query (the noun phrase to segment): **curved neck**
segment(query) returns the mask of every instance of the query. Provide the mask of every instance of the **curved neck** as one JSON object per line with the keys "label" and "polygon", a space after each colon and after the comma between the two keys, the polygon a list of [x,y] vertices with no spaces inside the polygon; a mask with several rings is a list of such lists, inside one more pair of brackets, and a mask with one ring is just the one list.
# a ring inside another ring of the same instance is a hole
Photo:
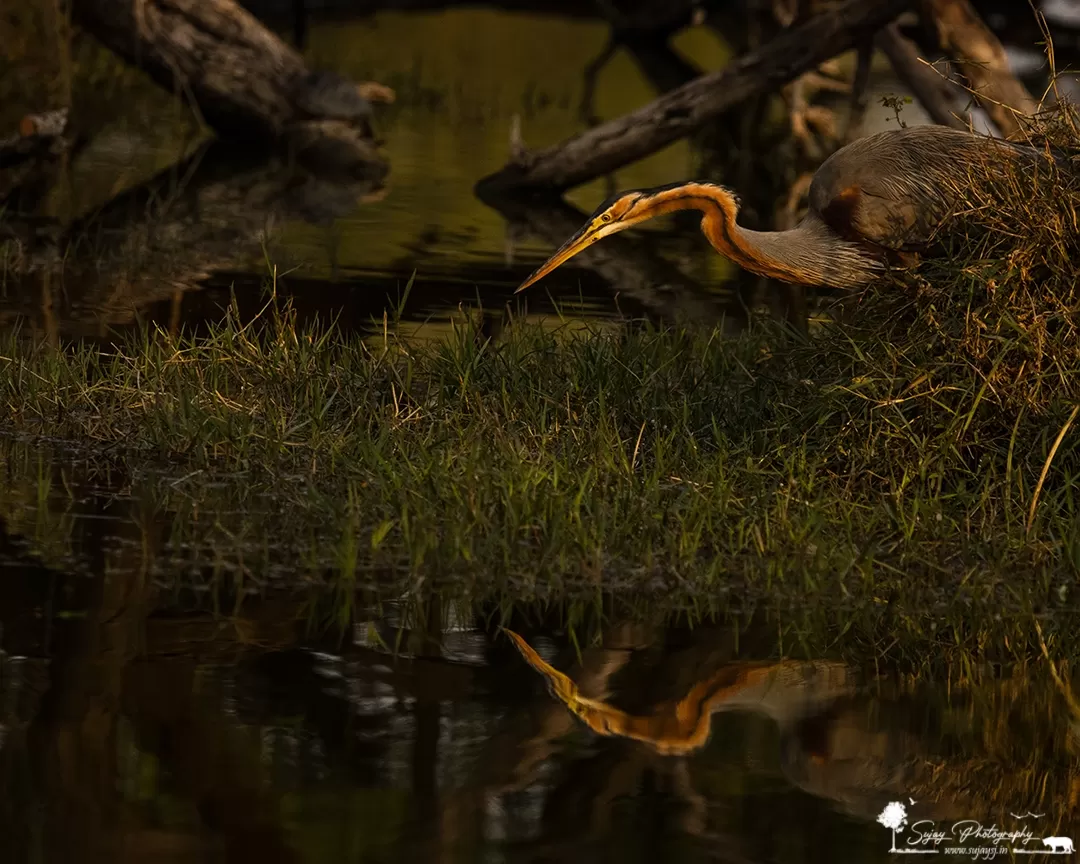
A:
{"label": "curved neck", "polygon": [[856,287],[871,280],[881,265],[872,255],[835,235],[818,218],[806,218],[794,229],[776,232],[759,232],[740,227],[736,221],[738,206],[734,195],[722,187],[706,184],[688,184],[665,194],[656,210],[657,214],[695,208],[703,213],[701,230],[717,251],[750,272],[793,284]]}

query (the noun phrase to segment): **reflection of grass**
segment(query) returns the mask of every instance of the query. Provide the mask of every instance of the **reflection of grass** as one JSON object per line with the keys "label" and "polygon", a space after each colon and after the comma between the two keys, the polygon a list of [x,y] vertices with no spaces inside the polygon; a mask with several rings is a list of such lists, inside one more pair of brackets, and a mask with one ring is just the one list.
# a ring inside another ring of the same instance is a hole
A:
{"label": "reflection of grass", "polygon": [[[1037,837],[1075,829],[1072,824],[1080,801],[1080,762],[1077,758],[1077,738],[1045,669],[1018,663],[1007,677],[997,678],[988,670],[971,678],[953,690],[939,707],[943,716],[942,743],[921,764],[909,791],[915,798],[944,796],[971,810],[978,809],[992,813],[1001,825],[1024,827],[1008,814],[1031,812],[1049,815],[1037,822],[1028,819],[1026,825]],[[941,699],[939,681],[916,681],[921,695]]]}
{"label": "reflection of grass", "polygon": [[[297,636],[290,622],[308,604],[313,623],[347,623],[353,602],[387,602],[402,625],[423,633],[429,619],[448,623],[457,596],[476,601],[477,620],[542,619],[568,627],[584,647],[605,622],[631,619],[660,624],[666,619],[715,619],[739,633],[734,650],[739,657],[834,657],[888,677],[871,691],[890,704],[925,705],[930,712],[899,724],[933,744],[908,755],[915,768],[904,789],[921,801],[939,796],[972,806],[963,815],[1031,808],[1055,814],[1075,812],[1074,788],[1079,788],[1074,735],[1040,654],[1028,615],[1008,614],[1024,607],[1048,574],[1008,573],[1014,594],[991,593],[999,571],[972,569],[962,593],[948,573],[911,570],[906,593],[886,570],[879,578],[768,569],[760,553],[746,552],[741,572],[751,579],[749,590],[729,593],[719,579],[709,585],[688,563],[658,591],[651,575],[611,566],[600,586],[579,572],[551,581],[565,592],[546,588],[539,577],[528,577],[526,557],[508,553],[506,569],[488,553],[470,563],[428,557],[422,567],[411,567],[395,530],[372,517],[371,484],[300,470],[299,461],[278,476],[257,466],[235,471],[223,462],[206,469],[171,468],[165,473],[136,451],[123,461],[113,456],[113,476],[94,475],[93,460],[71,469],[39,500],[40,476],[57,473],[46,456],[44,473],[33,449],[8,441],[0,450],[1,497],[6,528],[33,538],[35,552],[70,544],[88,527],[74,518],[54,519],[41,511],[69,512],[71,503],[116,495],[130,522],[149,511],[161,533],[126,564],[175,594],[158,598],[162,607],[184,608],[193,601],[239,619],[267,624],[284,621],[286,637],[265,644],[288,646]],[[1066,609],[1042,619],[1050,657],[1062,664],[1078,656],[1077,632]],[[433,500],[425,514],[431,535],[461,516]],[[185,631],[164,639],[157,621],[155,644],[209,651]],[[723,797],[734,795],[730,766],[703,783]],[[752,607],[763,592],[777,597],[774,608],[748,617],[737,609],[744,603]],[[103,543],[110,549],[131,532],[130,525],[113,525]],[[442,611],[431,616],[429,589],[442,589]],[[408,650],[414,640],[390,638],[390,649]],[[63,572],[63,556],[43,555],[49,565]],[[30,534],[37,518],[50,527],[42,536]],[[224,647],[237,637],[211,630]],[[696,679],[691,666],[684,670],[687,690]],[[903,672],[899,687],[888,673]],[[274,606],[283,593],[294,599]],[[440,494],[434,478],[428,494]]]}
{"label": "reflection of grass", "polygon": [[11,533],[20,535],[33,543],[35,552],[45,564],[64,570],[70,565],[73,556],[72,537],[75,519],[66,487],[70,469],[54,470],[52,462],[47,454],[24,449],[4,448],[0,452],[0,466],[13,478],[19,478],[19,482],[7,484],[0,495],[0,518]]}

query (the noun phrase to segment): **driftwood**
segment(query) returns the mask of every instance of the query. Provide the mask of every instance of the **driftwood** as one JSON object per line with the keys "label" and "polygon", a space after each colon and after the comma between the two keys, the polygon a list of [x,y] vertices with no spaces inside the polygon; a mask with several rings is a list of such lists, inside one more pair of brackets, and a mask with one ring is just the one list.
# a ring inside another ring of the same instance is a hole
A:
{"label": "driftwood", "polygon": [[365,178],[379,179],[386,174],[386,164],[377,151],[370,128],[370,104],[356,85],[325,72],[314,76],[299,54],[231,0],[72,0],[74,21],[116,54],[147,72],[159,85],[190,100],[205,121],[222,136],[251,142],[283,144],[300,155]]}
{"label": "driftwood", "polygon": [[1010,70],[1007,57],[1002,44],[982,20],[967,0],[921,0],[924,21],[936,31],[941,47],[955,57],[962,72],[980,104],[1003,135],[1010,136],[1021,130],[1023,118],[1031,116],[1038,108],[1037,102]]}
{"label": "driftwood", "polygon": [[850,0],[842,6],[782,34],[762,48],[739,59],[723,70],[701,77],[616,120],[597,126],[559,145],[530,153],[479,182],[481,186],[506,190],[536,190],[561,191],[610,172],[647,155],[687,135],[752,96],[775,89],[830,58],[851,48],[861,39],[893,20],[909,6],[909,0]]}

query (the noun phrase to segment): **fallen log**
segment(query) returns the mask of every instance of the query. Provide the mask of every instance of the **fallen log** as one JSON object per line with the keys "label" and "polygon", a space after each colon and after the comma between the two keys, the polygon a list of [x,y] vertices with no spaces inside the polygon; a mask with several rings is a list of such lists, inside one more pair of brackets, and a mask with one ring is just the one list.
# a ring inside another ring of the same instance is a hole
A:
{"label": "fallen log", "polygon": [[955,57],[977,100],[1003,135],[1010,136],[1022,130],[1022,121],[1037,111],[1038,103],[1011,71],[1003,46],[967,0],[921,0],[923,17],[927,25],[936,31],[941,47]]}
{"label": "fallen log", "polygon": [[912,0],[850,0],[842,6],[781,34],[762,48],[740,58],[722,70],[701,77],[662,96],[632,113],[598,126],[553,147],[524,153],[498,172],[482,179],[476,188],[488,187],[505,192],[532,190],[560,192],[613,171],[647,155],[691,133],[752,96],[778,88],[821,63],[851,48],[861,39],[885,25],[907,9]]}
{"label": "fallen log", "polygon": [[284,145],[300,157],[318,161],[322,170],[332,167],[378,181],[388,170],[376,147],[370,126],[371,104],[357,85],[328,72],[312,73],[299,54],[231,0],[73,0],[72,11],[76,23],[122,58],[148,73],[161,86],[190,100],[205,121],[223,137],[255,143]]}

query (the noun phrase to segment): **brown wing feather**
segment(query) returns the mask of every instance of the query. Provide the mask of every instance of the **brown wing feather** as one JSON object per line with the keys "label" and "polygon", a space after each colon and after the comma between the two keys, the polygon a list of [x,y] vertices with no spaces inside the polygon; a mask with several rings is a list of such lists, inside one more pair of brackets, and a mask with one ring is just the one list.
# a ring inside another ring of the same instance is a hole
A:
{"label": "brown wing feather", "polygon": [[863,241],[888,250],[905,251],[924,249],[953,212],[959,194],[978,165],[1001,166],[1001,170],[1018,159],[1039,159],[1040,152],[996,139],[939,126],[922,126],[868,136],[837,151],[820,166],[809,191],[810,206],[835,232],[854,242]]}

